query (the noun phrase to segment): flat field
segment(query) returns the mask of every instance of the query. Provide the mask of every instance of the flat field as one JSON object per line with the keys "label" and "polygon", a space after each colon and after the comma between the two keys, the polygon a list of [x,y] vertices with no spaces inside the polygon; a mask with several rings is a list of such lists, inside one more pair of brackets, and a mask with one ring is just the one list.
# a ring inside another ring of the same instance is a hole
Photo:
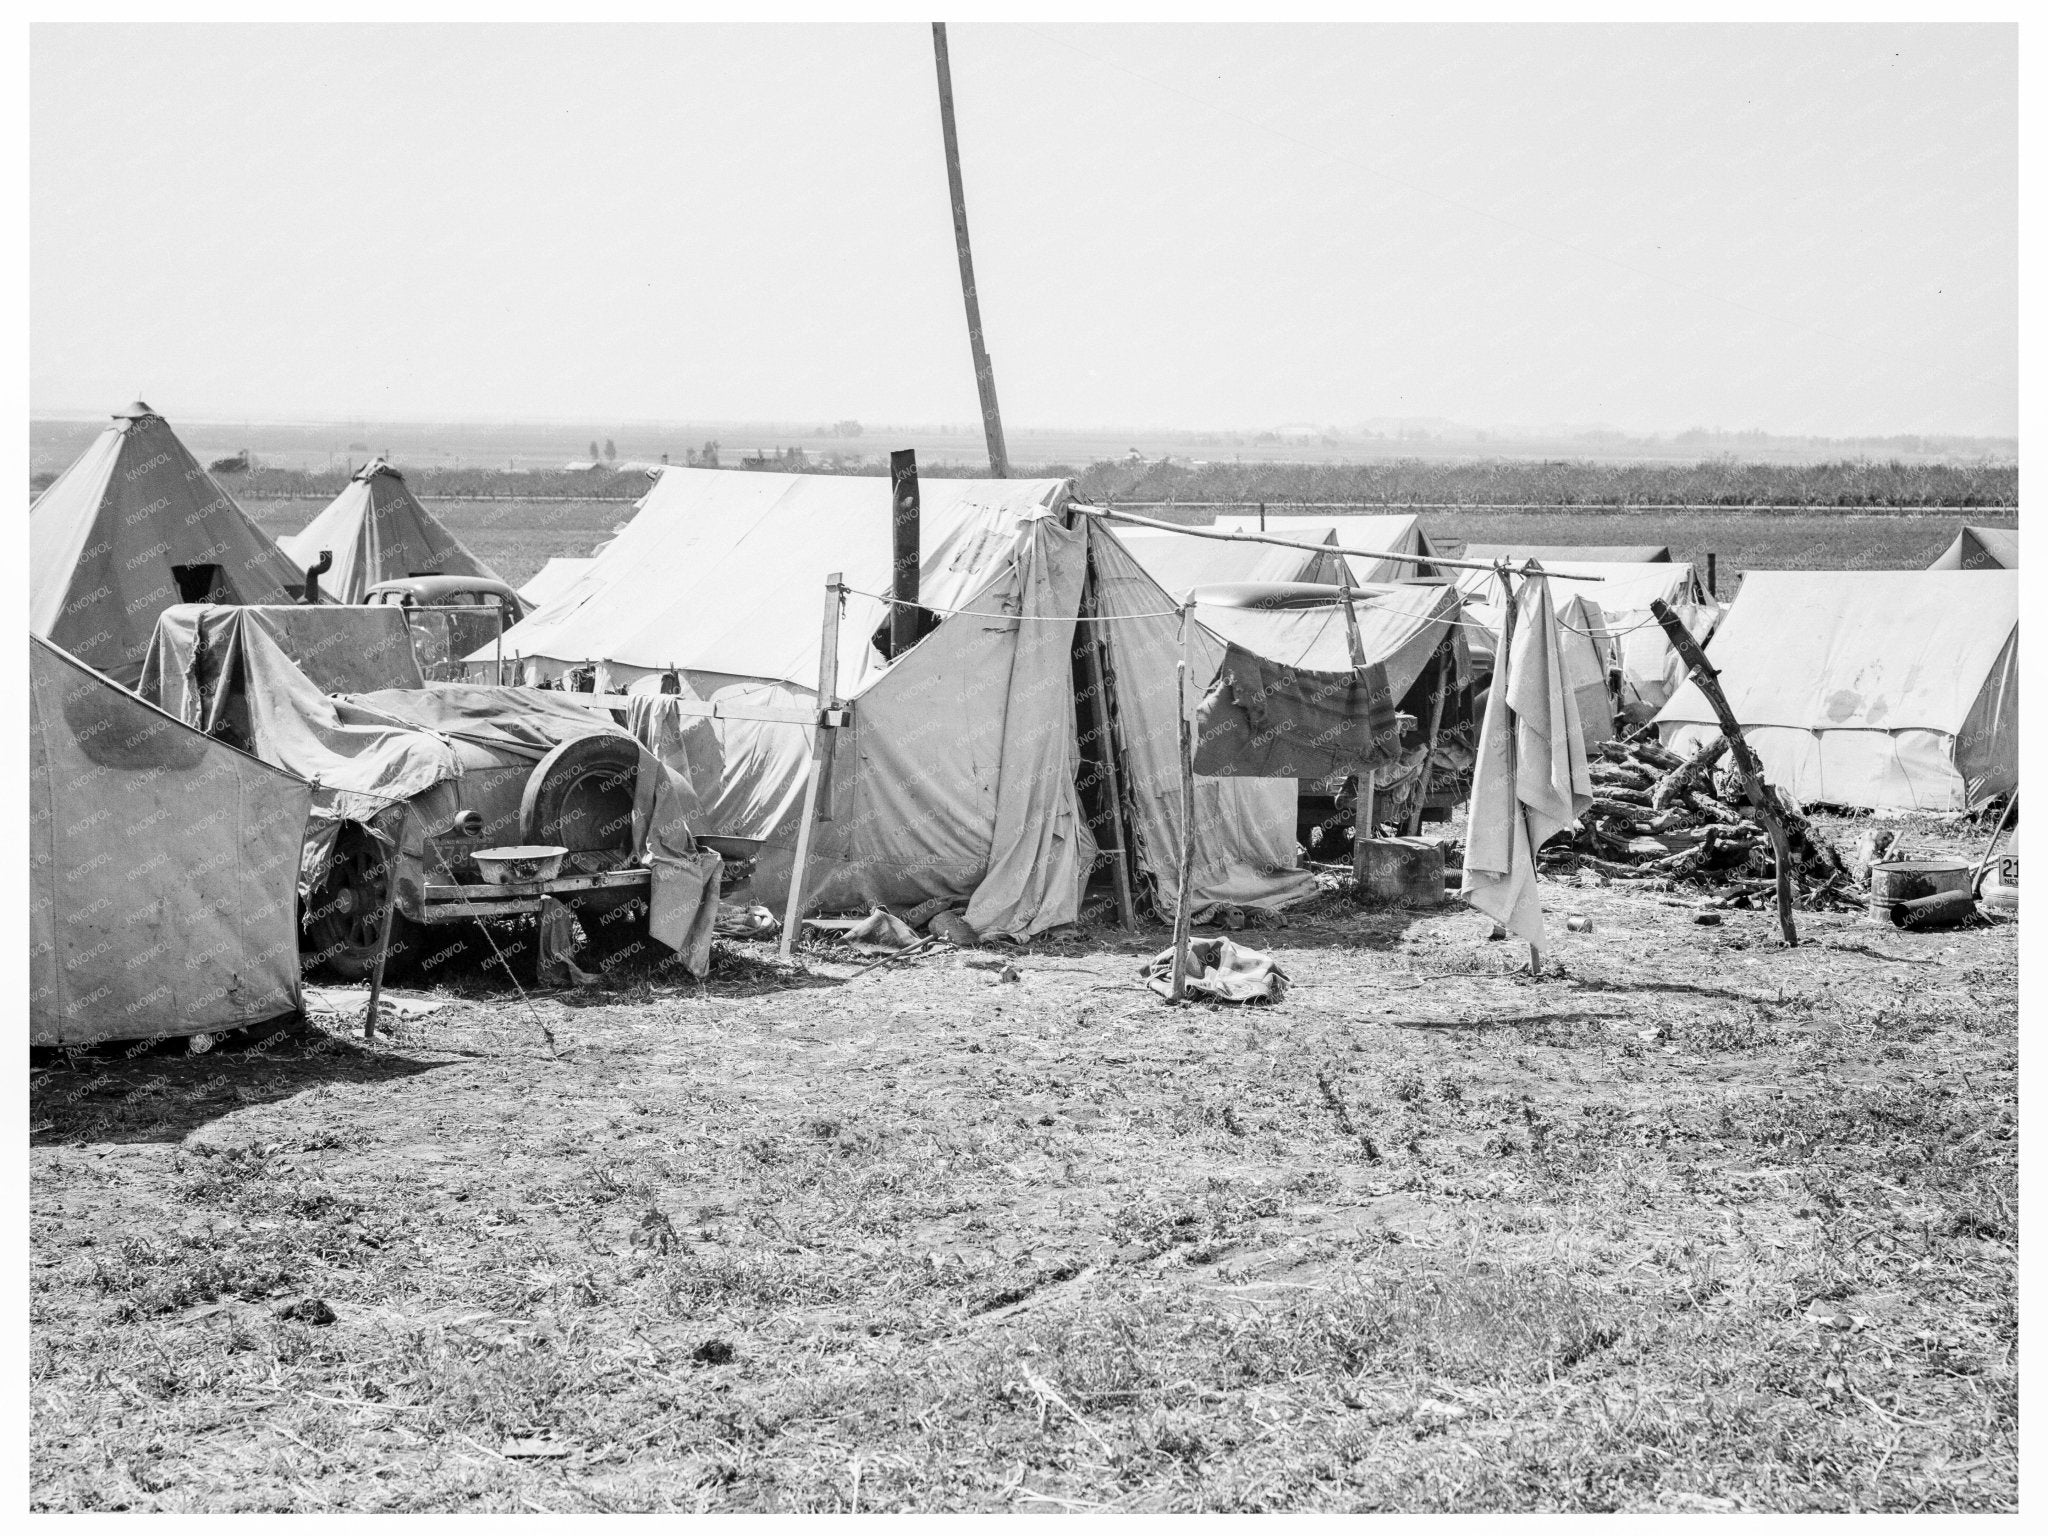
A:
{"label": "flat field", "polygon": [[[940,954],[870,971],[822,950],[778,971],[767,945],[722,945],[707,983],[620,965],[597,988],[523,998],[475,977],[371,1045],[342,1026],[205,1056],[78,1057],[31,1072],[31,1503],[38,1509],[2014,1509],[2017,1498],[2017,924],[1920,935],[1809,913],[1790,951],[1762,912],[1703,927],[1676,901],[1602,885],[1550,884],[1545,907],[1589,916],[1591,933],[1553,933],[1554,974],[1518,976],[1475,912],[1361,909],[1336,892],[1239,941],[1272,951],[1295,983],[1277,1008],[1167,1007],[1136,976],[1167,935],[1093,927],[1019,951]],[[1929,823],[1907,837],[1926,852],[1975,847],[1977,834]]]}
{"label": "flat field", "polygon": [[[2015,517],[1983,510],[1936,514],[1840,512],[1617,511],[1587,508],[1539,512],[1444,511],[1424,513],[1426,528],[1447,538],[1490,543],[1669,544],[1676,559],[1703,562],[1708,551],[1717,553],[1722,593],[1747,569],[1923,568],[1951,542],[1961,522],[2012,528]],[[630,502],[439,501],[429,502],[432,513],[511,583],[522,584],[553,555],[586,555],[633,512]],[[296,532],[313,519],[322,504],[311,500],[249,501],[244,507],[272,537]]]}

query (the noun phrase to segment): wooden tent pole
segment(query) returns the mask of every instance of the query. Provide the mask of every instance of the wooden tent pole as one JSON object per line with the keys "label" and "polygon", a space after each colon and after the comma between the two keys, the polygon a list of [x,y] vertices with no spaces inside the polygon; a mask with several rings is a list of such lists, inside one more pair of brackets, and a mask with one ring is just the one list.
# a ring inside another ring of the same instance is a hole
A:
{"label": "wooden tent pole", "polygon": [[828,722],[837,705],[836,692],[840,620],[844,589],[842,572],[828,575],[822,626],[816,725],[791,873],[779,958],[790,961],[801,914],[804,884],[821,783],[827,765],[832,739]]}
{"label": "wooden tent pole", "polygon": [[1763,781],[1761,769],[1718,682],[1718,674],[1693,636],[1663,599],[1652,599],[1649,609],[1688,668],[1689,675],[1715,713],[1737,769],[1742,778],[1748,799],[1766,825],[1773,844],[1779,924],[1786,945],[1795,947],[1798,941],[1794,918],[1789,839],[1775,798]]}
{"label": "wooden tent pole", "polygon": [[1454,632],[1447,630],[1445,640],[1438,650],[1435,659],[1437,673],[1431,701],[1431,709],[1426,739],[1425,756],[1415,801],[1407,825],[1407,836],[1414,837],[1418,835],[1432,776],[1432,758],[1437,745],[1448,685],[1450,637]]}
{"label": "wooden tent pole", "polygon": [[1181,789],[1181,831],[1174,920],[1172,963],[1169,1001],[1177,1004],[1184,1001],[1191,923],[1192,868],[1195,833],[1193,796],[1192,733],[1188,716],[1187,691],[1190,602],[1179,609],[1180,643],[1176,692]]}
{"label": "wooden tent pole", "polygon": [[1091,555],[1083,593],[1083,621],[1087,629],[1087,660],[1088,684],[1095,701],[1094,718],[1100,737],[1111,832],[1115,842],[1112,871],[1120,924],[1126,931],[1136,928],[1135,904],[1131,885],[1127,839],[1121,799],[1121,777],[1116,758],[1116,745],[1101,651],[1107,634],[1098,614],[1098,588]]}

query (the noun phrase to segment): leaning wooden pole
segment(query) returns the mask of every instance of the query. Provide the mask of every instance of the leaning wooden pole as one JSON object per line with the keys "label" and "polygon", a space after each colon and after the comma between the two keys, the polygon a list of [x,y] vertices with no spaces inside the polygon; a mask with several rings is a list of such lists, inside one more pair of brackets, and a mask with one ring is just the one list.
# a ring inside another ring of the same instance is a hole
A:
{"label": "leaning wooden pole", "polygon": [[985,345],[972,262],[958,145],[945,23],[932,23],[944,146],[957,251],[971,350],[992,476],[1006,478],[1009,471],[992,367]]}
{"label": "leaning wooden pole", "polygon": [[1181,793],[1181,823],[1174,920],[1172,962],[1169,1000],[1177,1004],[1184,1000],[1191,931],[1192,881],[1195,829],[1191,728],[1187,697],[1189,622],[1187,606],[1180,608],[1180,656],[1177,666],[1176,692]]}
{"label": "leaning wooden pole", "polygon": [[792,866],[779,957],[789,962],[801,918],[804,885],[821,783],[827,768],[832,741],[830,721],[835,711],[840,615],[844,593],[843,574],[835,571],[827,578],[821,637],[816,724]]}
{"label": "leaning wooden pole", "polygon": [[1772,841],[1776,871],[1776,890],[1779,922],[1786,945],[1798,943],[1794,918],[1789,838],[1774,794],[1765,786],[1760,767],[1718,682],[1718,672],[1708,661],[1702,648],[1667,604],[1662,599],[1653,599],[1649,608],[1686,666],[1691,678],[1716,715],[1749,800],[1765,824]]}

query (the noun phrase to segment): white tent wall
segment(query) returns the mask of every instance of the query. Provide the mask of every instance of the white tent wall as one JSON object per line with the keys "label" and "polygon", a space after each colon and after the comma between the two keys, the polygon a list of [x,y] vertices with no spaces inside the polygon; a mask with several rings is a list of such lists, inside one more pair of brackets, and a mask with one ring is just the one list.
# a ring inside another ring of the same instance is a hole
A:
{"label": "white tent wall", "polygon": [[544,566],[517,591],[529,608],[536,612],[550,604],[579,580],[594,563],[596,556],[556,556],[548,558]]}
{"label": "white tent wall", "polygon": [[179,723],[47,642],[30,638],[30,1039],[33,1044],[79,1045],[106,1040],[183,1036],[259,1022],[296,1009],[299,1002],[297,878],[312,792],[307,784]]}
{"label": "white tent wall", "polygon": [[[1945,812],[1971,809],[2018,784],[2017,572],[1999,571],[1750,572],[1709,650],[1728,701],[1770,779],[1803,802]],[[1677,751],[1705,742],[1719,727],[1697,688],[1687,683],[1656,717],[1661,736]]]}
{"label": "white tent wall", "polygon": [[[1089,520],[1098,609],[1108,620],[1109,677],[1132,836],[1141,875],[1151,886],[1155,908],[1163,917],[1173,917],[1181,832],[1179,728],[1175,683],[1180,655],[1179,624],[1172,601],[1110,531]],[[1197,777],[1194,782],[1196,827],[1191,907],[1196,918],[1222,904],[1277,910],[1313,895],[1314,878],[1300,868],[1296,834],[1298,782],[1288,779]],[[1197,623],[1191,627],[1188,708],[1221,666],[1225,644]]]}
{"label": "white tent wall", "polygon": [[[977,932],[1022,938],[1075,919],[1095,851],[1078,807],[1071,655],[1087,550],[1087,533],[1038,516],[1015,530],[1012,558],[967,605],[856,694],[848,726],[835,732],[806,878],[805,910],[848,910],[876,904],[905,908],[938,898],[961,902]],[[781,814],[757,860],[755,895],[777,907],[786,898],[801,814],[801,796],[783,791]]]}

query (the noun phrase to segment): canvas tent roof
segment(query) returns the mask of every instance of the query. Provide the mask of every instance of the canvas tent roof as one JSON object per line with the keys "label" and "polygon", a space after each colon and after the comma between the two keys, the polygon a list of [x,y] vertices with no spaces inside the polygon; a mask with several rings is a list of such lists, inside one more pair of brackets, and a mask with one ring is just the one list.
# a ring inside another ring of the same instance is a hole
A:
{"label": "canvas tent roof", "polygon": [[[1973,808],[2017,785],[2017,575],[2011,571],[1750,572],[1709,650],[1730,706],[1762,760],[1767,777],[1802,801],[1866,807],[1949,811]],[[1688,682],[1656,719],[1667,742],[1703,740],[1718,728],[1704,698]]]}
{"label": "canvas tent roof", "polygon": [[534,610],[545,607],[586,573],[594,562],[595,556],[573,557],[556,556],[549,558],[543,568],[518,589],[520,597]]}
{"label": "canvas tent roof", "polygon": [[[503,656],[526,659],[530,678],[552,677],[581,662],[601,662],[612,684],[673,667],[816,687],[819,622],[826,576],[840,571],[851,589],[841,628],[841,693],[854,693],[883,662],[869,639],[886,614],[891,559],[891,498],[885,478],[667,468],[619,534],[565,592],[503,635]],[[957,608],[1007,558],[1018,519],[1063,507],[1072,498],[1068,481],[923,480],[921,484],[921,602],[933,609]]]}
{"label": "canvas tent roof", "polygon": [[[1071,491],[1064,481],[922,481],[922,601],[948,617],[907,653],[887,662],[870,642],[887,610],[891,499],[885,479],[668,469],[635,518],[567,593],[506,635],[505,648],[540,678],[586,658],[601,663],[604,682],[632,684],[636,734],[680,772],[694,750],[718,753],[721,784],[695,825],[702,835],[757,843],[755,899],[776,903],[787,897],[810,731],[801,725],[719,717],[694,733],[704,703],[804,706],[816,686],[825,577],[839,570],[850,588],[840,629],[839,696],[853,701],[848,725],[833,731],[805,890],[813,911],[960,901],[977,930],[1021,936],[1074,920],[1097,847],[1081,799],[1073,655],[1083,586],[1092,571],[1106,619],[1115,720],[1140,877],[1171,889],[1178,807],[1177,718],[1172,701],[1179,632],[1172,602],[1104,527],[1067,515]],[[1314,889],[1295,859],[1293,782],[1215,779],[1199,792],[1197,905],[1285,906]],[[663,697],[649,691],[671,667],[688,694]]]}
{"label": "canvas tent roof", "polygon": [[1669,563],[1672,559],[1668,545],[1577,546],[1565,545],[1515,545],[1466,543],[1461,557],[1474,560],[1515,559],[1534,559],[1548,566],[1553,562],[1572,563],[1611,563],[1634,564]]}
{"label": "canvas tent roof", "polygon": [[1964,525],[1951,545],[1929,566],[1930,570],[1974,570],[2018,567],[2018,530]]}
{"label": "canvas tent roof", "polygon": [[30,507],[30,633],[45,637],[124,686],[133,686],[159,613],[182,600],[248,603],[288,603],[305,577],[198,462],[161,417],[139,402],[120,414]]}
{"label": "canvas tent roof", "polygon": [[[1334,529],[1333,542],[1352,549],[1426,555],[1435,551],[1416,514],[1401,513],[1334,517],[1327,514],[1308,516],[1287,514],[1265,516],[1264,531],[1284,537],[1297,537],[1302,530]],[[1347,556],[1355,584],[1406,580],[1433,573],[1428,566],[1397,560],[1374,560]],[[1257,514],[1234,514],[1217,517],[1215,528],[1231,531],[1259,532],[1261,520]]]}
{"label": "canvas tent roof", "polygon": [[[1344,559],[1333,550],[1319,554],[1284,546],[1232,542],[1145,528],[1119,528],[1116,537],[1168,594],[1180,600],[1197,587],[1236,582],[1307,582],[1337,586],[1344,574]],[[1285,536],[1308,542],[1334,543],[1327,528],[1290,529]]]}
{"label": "canvas tent roof", "polygon": [[106,1040],[182,1036],[260,1022],[299,1006],[297,881],[312,792],[307,784],[179,723],[42,638],[30,637],[30,1039],[33,1044],[77,1045]]}
{"label": "canvas tent roof", "polygon": [[469,576],[497,580],[497,574],[426,510],[396,469],[379,457],[357,470],[341,493],[297,534],[280,539],[279,547],[299,567],[311,567],[323,549],[333,552],[334,564],[321,578],[322,593],[341,603],[361,603],[369,589],[383,581],[421,575]]}

